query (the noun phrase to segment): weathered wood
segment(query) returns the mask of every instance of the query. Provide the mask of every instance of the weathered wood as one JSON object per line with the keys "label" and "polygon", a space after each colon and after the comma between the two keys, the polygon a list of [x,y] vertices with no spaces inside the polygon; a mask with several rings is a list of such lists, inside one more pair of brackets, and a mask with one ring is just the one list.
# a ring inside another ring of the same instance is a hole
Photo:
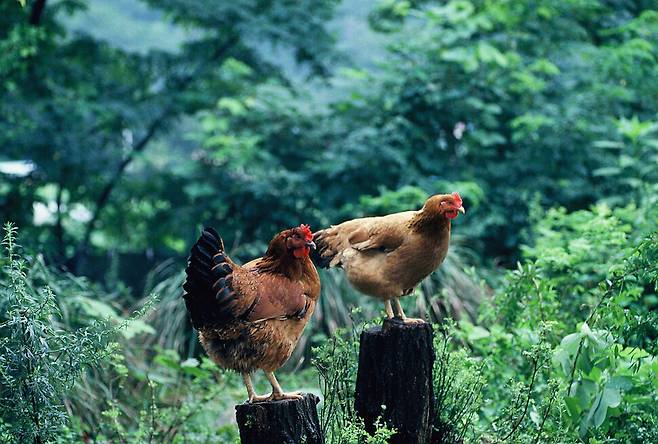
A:
{"label": "weathered wood", "polygon": [[236,406],[236,418],[239,425],[241,444],[323,444],[324,440],[318,418],[316,406],[320,399],[312,394],[304,394],[303,400],[288,400],[254,403],[244,403]]}
{"label": "weathered wood", "polygon": [[372,433],[377,419],[381,417],[387,425],[395,428],[397,432],[389,442],[395,444],[425,444],[430,442],[434,417],[432,372],[435,355],[433,345],[433,332],[430,324],[406,324],[393,320],[385,320],[382,327],[376,327],[363,331],[360,338],[359,365],[356,384],[355,407],[358,414],[364,420],[367,430]]}

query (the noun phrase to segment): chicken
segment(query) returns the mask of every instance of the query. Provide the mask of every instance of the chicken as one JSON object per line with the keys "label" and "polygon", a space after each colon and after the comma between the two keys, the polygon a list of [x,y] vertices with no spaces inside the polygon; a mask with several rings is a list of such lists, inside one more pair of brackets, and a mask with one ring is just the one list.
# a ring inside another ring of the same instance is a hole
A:
{"label": "chicken", "polygon": [[388,318],[396,318],[407,323],[424,322],[419,319],[407,318],[399,302],[399,297],[411,294],[415,286],[436,269],[444,260],[448,251],[452,219],[465,212],[460,195],[456,193],[430,196],[420,211],[407,211],[379,217],[368,217],[351,220],[316,232],[313,237],[318,247],[313,256],[317,265],[324,268],[341,267],[352,285],[362,293],[384,300]]}
{"label": "chicken", "polygon": [[[221,367],[242,373],[250,402],[287,399],[301,399],[300,393],[284,393],[273,373],[288,360],[313,312],[320,293],[320,280],[316,269],[309,257],[310,248],[315,248],[310,229],[306,224],[280,232],[272,239],[264,256],[241,266],[232,261],[226,254],[222,240],[215,230],[206,228],[192,250],[186,271],[187,277],[183,287],[185,303],[193,325],[197,329],[200,342],[211,359]],[[251,373],[258,369],[263,370],[272,387],[272,393],[268,396],[256,396],[251,379]]]}

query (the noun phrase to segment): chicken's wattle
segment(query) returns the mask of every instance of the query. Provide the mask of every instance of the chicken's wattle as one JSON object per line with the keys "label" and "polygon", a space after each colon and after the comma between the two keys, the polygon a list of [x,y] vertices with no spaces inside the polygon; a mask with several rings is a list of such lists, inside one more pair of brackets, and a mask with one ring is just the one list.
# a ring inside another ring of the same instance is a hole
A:
{"label": "chicken's wattle", "polygon": [[308,257],[310,253],[310,247],[305,246],[303,247],[297,248],[293,250],[293,253],[296,258]]}
{"label": "chicken's wattle", "polygon": [[458,210],[450,210],[452,211],[448,211],[445,213],[447,218],[449,219],[453,219],[457,217],[458,215]]}

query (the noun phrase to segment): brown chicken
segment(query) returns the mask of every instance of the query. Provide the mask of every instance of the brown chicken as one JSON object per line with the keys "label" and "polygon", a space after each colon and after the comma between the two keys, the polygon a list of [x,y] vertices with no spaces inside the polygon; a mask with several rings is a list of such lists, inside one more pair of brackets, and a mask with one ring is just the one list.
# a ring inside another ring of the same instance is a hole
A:
{"label": "brown chicken", "polygon": [[[309,257],[310,248],[315,248],[310,230],[307,224],[281,232],[272,239],[264,256],[239,266],[227,256],[220,236],[212,228],[206,228],[192,250],[186,271],[187,277],[184,287],[184,299],[194,327],[199,331],[199,340],[208,354],[218,365],[241,373],[246,386],[250,402],[286,399],[301,399],[300,393],[284,393],[273,372],[282,366],[289,358],[314,310],[320,291],[319,275]],[[250,374],[258,369],[264,371],[272,387],[272,394],[263,396],[256,396]]]}
{"label": "brown chicken", "polygon": [[417,285],[443,262],[448,251],[452,219],[456,218],[459,212],[464,213],[461,197],[456,193],[431,196],[419,211],[407,211],[379,217],[369,217],[351,220],[316,232],[313,236],[318,248],[313,257],[320,267],[342,267],[352,285],[361,292],[384,300],[387,316],[411,323],[424,321],[405,317],[398,298],[410,294]]}

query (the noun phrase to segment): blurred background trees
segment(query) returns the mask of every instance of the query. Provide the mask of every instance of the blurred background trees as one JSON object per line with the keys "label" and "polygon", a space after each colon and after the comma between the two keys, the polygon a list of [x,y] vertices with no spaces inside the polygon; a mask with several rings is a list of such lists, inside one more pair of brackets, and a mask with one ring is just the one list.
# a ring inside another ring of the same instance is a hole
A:
{"label": "blurred background trees", "polygon": [[166,257],[183,257],[202,223],[216,225],[244,258],[258,252],[276,229],[303,221],[319,226],[365,211],[361,196],[381,196],[407,186],[419,190],[418,197],[402,207],[417,205],[427,193],[458,189],[465,195],[471,211],[461,231],[484,262],[511,264],[517,259],[520,236],[528,225],[531,202],[577,210],[599,200],[622,204],[632,189],[638,199],[653,192],[642,185],[654,172],[657,96],[655,9],[652,2],[385,2],[365,7],[358,2],[202,2],[118,2],[48,1],[37,19],[32,18],[41,2],[5,2],[2,7],[2,162],[22,162],[22,174],[3,173],[0,194],[2,218],[14,220],[52,263],[101,279],[116,255],[122,279],[138,287],[145,272]]}
{"label": "blurred background trees", "polygon": [[[478,413],[481,422],[504,428],[505,395],[494,381],[530,373],[519,349],[543,360],[539,336],[575,370],[561,378],[546,372],[543,389],[579,376],[606,387],[590,362],[561,341],[587,319],[598,318],[599,362],[613,362],[613,343],[650,350],[658,301],[651,275],[637,276],[618,292],[618,307],[593,316],[607,292],[598,290],[633,253],[658,226],[658,2],[651,0],[501,0],[265,1],[146,0],[8,0],[0,3],[0,220],[17,224],[31,287],[53,285],[63,324],[76,328],[109,316],[116,321],[156,293],[161,299],[140,328],[139,348],[122,342],[134,392],[148,392],[146,356],[176,375],[159,372],[163,398],[175,406],[185,401],[166,384],[181,383],[199,384],[217,377],[209,368],[180,364],[197,355],[196,342],[179,298],[186,253],[205,224],[220,230],[233,257],[245,260],[261,254],[273,232],[303,222],[315,229],[353,217],[380,214],[418,207],[430,193],[460,191],[468,213],[455,224],[453,245],[446,264],[420,287],[411,310],[438,322],[446,315],[463,320],[454,334],[463,352],[501,365],[479,369],[490,380],[489,404]],[[302,341],[290,367],[307,367],[313,346],[322,345],[337,328],[352,325],[351,307],[378,310],[351,290],[339,274],[324,273],[322,300],[313,326]],[[122,399],[104,383],[126,375],[115,360],[111,372],[85,376],[83,386],[102,394],[87,403],[71,401],[84,424],[105,427],[107,419],[136,416],[135,399]],[[574,420],[569,426],[553,421],[553,430],[572,428],[582,439],[614,433],[615,422],[597,423],[609,410],[590,409],[599,392],[582,383],[577,401],[567,400],[569,411],[552,412]],[[551,427],[537,404],[533,418],[509,416],[512,425],[535,421],[537,433],[515,431],[520,442],[542,436]],[[642,403],[613,414],[652,418]],[[550,334],[537,325],[552,322]]]}

